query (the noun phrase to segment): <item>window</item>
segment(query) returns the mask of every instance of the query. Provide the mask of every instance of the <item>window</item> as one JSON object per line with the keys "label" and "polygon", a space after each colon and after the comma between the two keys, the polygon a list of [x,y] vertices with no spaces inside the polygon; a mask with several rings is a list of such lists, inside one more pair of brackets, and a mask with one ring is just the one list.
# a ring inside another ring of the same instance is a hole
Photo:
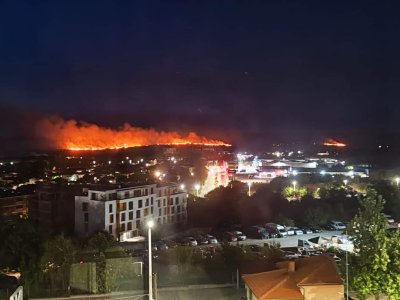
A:
{"label": "window", "polygon": [[148,208],[145,208],[144,211],[144,216],[148,216],[149,213]]}
{"label": "window", "polygon": [[151,214],[153,214],[153,210],[154,211],[152,206],[151,209]]}
{"label": "window", "polygon": [[171,208],[171,212],[172,214],[175,213],[175,207],[172,206]]}
{"label": "window", "polygon": [[149,206],[149,200],[148,197],[145,201],[145,206]]}
{"label": "window", "polygon": [[137,220],[136,223],[136,228],[139,229],[140,229],[140,220]]}
{"label": "window", "polygon": [[125,231],[125,223],[122,223],[121,226],[120,231]]}
{"label": "window", "polygon": [[175,204],[178,205],[179,203],[179,197],[176,197],[175,200]]}
{"label": "window", "polygon": [[134,190],[134,197],[140,197],[141,195],[141,190]]}
{"label": "window", "polygon": [[141,211],[140,210],[136,210],[136,218],[140,218],[141,216]]}
{"label": "window", "polygon": [[111,204],[109,204],[109,212],[112,213],[113,211],[113,205]]}
{"label": "window", "polygon": [[125,194],[125,198],[129,198],[129,191],[126,191]]}
{"label": "window", "polygon": [[166,206],[166,199],[163,199],[163,206]]}
{"label": "window", "polygon": [[112,223],[114,223],[114,216],[115,215],[111,214],[109,216],[109,221],[110,225]]}
{"label": "window", "polygon": [[89,220],[89,214],[88,213],[84,213],[84,222],[88,222]]}
{"label": "window", "polygon": [[127,230],[129,230],[127,231],[132,230],[132,222],[128,222],[127,225]]}
{"label": "window", "polygon": [[133,211],[129,212],[128,218],[129,220],[133,220]]}
{"label": "window", "polygon": [[97,200],[97,194],[92,192],[91,195],[91,200]]}
{"label": "window", "polygon": [[110,234],[113,234],[113,226],[111,225],[109,225],[108,230]]}
{"label": "window", "polygon": [[142,208],[142,200],[138,200],[138,208]]}
{"label": "window", "polygon": [[152,196],[151,198],[151,205],[155,204],[154,203],[154,200]]}
{"label": "window", "polygon": [[126,203],[124,202],[120,202],[118,205],[118,210],[121,211],[126,210]]}
{"label": "window", "polygon": [[181,211],[181,206],[177,206],[177,212],[180,213]]}
{"label": "window", "polygon": [[152,186],[151,190],[151,194],[154,194],[154,188]]}
{"label": "window", "polygon": [[171,199],[168,199],[168,203],[169,205],[173,205],[173,198],[169,198]]}
{"label": "window", "polygon": [[125,213],[121,213],[121,220],[122,222],[125,221]]}
{"label": "window", "polygon": [[158,207],[162,206],[161,205],[161,200],[157,200]]}
{"label": "window", "polygon": [[129,210],[133,210],[133,201],[130,201],[129,204]]}
{"label": "window", "polygon": [[159,215],[160,217],[162,213],[162,209],[160,207],[159,211]]}
{"label": "window", "polygon": [[85,202],[83,203],[82,204],[82,210],[84,211],[88,211],[88,204],[89,203]]}

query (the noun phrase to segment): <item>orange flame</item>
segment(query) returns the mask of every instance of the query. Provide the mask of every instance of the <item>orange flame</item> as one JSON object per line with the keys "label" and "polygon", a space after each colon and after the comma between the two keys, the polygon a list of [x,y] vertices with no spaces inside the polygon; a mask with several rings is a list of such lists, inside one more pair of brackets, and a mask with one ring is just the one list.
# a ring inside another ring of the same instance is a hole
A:
{"label": "orange flame", "polygon": [[330,138],[331,139],[328,139],[322,144],[326,146],[338,147],[342,148],[348,146],[344,143]]}
{"label": "orange flame", "polygon": [[134,127],[127,123],[117,130],[101,127],[97,125],[83,122],[78,122],[75,120],[65,120],[59,117],[51,117],[40,121],[37,128],[39,135],[49,142],[53,148],[64,149],[75,151],[82,150],[92,150],[115,149],[153,145],[196,145],[219,146],[231,146],[223,141],[210,139],[200,136],[193,132],[183,135],[176,132],[157,131],[153,129],[147,129]]}

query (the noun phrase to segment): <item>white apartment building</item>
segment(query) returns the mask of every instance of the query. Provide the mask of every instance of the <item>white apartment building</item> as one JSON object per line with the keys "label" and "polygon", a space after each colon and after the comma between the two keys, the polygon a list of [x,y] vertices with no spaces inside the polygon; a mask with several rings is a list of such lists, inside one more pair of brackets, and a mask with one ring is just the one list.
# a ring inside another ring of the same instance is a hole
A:
{"label": "white apartment building", "polygon": [[77,236],[86,237],[97,231],[102,230],[108,231],[116,240],[123,241],[139,235],[141,228],[145,229],[145,222],[150,219],[159,224],[168,224],[185,223],[187,218],[187,195],[185,191],[180,190],[176,184],[165,185],[149,184],[150,185],[136,186],[114,189],[90,189],[82,196],[75,196],[75,232]]}

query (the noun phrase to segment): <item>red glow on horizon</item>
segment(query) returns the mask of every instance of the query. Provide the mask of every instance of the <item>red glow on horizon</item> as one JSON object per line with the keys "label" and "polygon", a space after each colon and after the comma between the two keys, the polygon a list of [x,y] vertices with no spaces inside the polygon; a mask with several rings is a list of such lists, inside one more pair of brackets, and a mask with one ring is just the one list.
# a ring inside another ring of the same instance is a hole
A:
{"label": "red glow on horizon", "polygon": [[115,130],[110,128],[101,127],[95,124],[80,122],[73,120],[65,120],[59,117],[51,117],[40,121],[38,125],[38,132],[41,137],[48,142],[49,146],[53,148],[75,151],[94,150],[117,149],[154,145],[193,145],[216,146],[229,146],[231,145],[219,140],[209,139],[192,132],[185,134],[181,134],[176,132],[158,131],[151,129],[146,129],[132,126],[126,122],[122,127]]}
{"label": "red glow on horizon", "polygon": [[326,146],[337,147],[342,148],[348,146],[345,143],[338,141],[334,139],[329,139],[327,140],[322,144]]}

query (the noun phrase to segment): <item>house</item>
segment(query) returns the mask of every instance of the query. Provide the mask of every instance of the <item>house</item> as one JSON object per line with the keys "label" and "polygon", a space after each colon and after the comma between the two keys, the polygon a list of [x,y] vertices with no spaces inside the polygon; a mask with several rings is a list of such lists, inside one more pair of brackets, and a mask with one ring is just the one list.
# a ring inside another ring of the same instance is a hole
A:
{"label": "house", "polygon": [[277,269],[271,271],[259,273],[244,275],[242,277],[245,283],[247,294],[246,300],[336,300],[343,299],[344,295],[344,287],[343,282],[339,275],[337,266],[334,260],[328,256],[324,255],[310,257],[276,263]]}

